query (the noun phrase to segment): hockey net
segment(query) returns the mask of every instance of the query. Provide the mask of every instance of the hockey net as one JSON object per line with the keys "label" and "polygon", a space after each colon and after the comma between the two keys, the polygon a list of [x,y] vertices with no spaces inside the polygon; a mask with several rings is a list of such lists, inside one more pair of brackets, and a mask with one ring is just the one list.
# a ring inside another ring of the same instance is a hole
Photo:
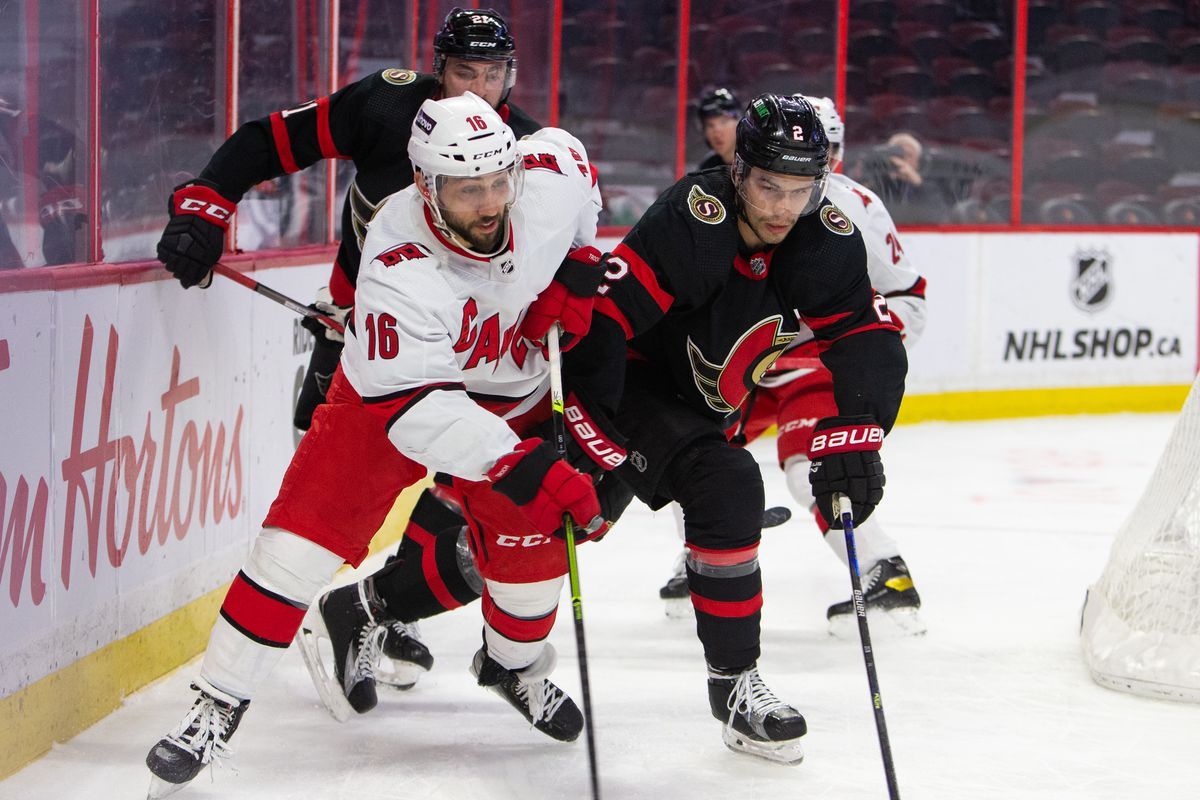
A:
{"label": "hockey net", "polygon": [[1159,698],[1200,702],[1200,387],[1200,377],[1196,378],[1158,464],[1135,509],[1118,532],[1108,562],[1099,580],[1090,588],[1084,606],[1081,635],[1084,657],[1094,679],[1105,687]]}

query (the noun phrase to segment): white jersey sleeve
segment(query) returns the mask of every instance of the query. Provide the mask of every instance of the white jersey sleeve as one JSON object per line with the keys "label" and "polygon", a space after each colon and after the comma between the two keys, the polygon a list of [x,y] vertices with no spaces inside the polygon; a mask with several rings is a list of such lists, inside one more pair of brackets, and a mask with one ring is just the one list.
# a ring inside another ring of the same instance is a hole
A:
{"label": "white jersey sleeve", "polygon": [[[587,199],[580,206],[576,220],[575,247],[594,245],[597,234],[599,213],[602,207],[597,171],[588,159],[585,147],[575,136],[560,128],[541,128],[540,130],[522,140],[529,146],[521,148],[526,154],[526,168],[531,169],[548,166],[543,154],[552,154],[559,169],[573,179]],[[569,155],[571,163],[563,163]]]}
{"label": "white jersey sleeve", "polygon": [[884,204],[874,192],[841,173],[834,173],[829,176],[827,196],[861,231],[867,253],[869,274],[874,288],[887,299],[889,310],[902,326],[901,330],[906,346],[911,347],[920,337],[925,327],[926,318],[925,281],[901,246],[894,222]]}
{"label": "white jersey sleeve", "polygon": [[347,332],[345,358],[347,374],[366,405],[386,420],[389,438],[398,451],[430,469],[480,481],[498,458],[514,449],[519,440],[503,419],[483,408],[468,396],[465,378],[453,347],[462,323],[461,301],[445,278],[434,249],[422,243],[404,223],[410,215],[412,198],[403,193],[393,196],[372,221],[365,242],[357,286],[353,330]]}

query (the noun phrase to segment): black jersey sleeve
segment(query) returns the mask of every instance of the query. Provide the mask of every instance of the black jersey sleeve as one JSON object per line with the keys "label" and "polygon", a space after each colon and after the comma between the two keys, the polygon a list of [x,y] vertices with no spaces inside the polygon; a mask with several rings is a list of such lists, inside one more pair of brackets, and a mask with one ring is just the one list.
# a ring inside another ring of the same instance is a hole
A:
{"label": "black jersey sleeve", "polygon": [[388,124],[389,119],[412,121],[404,112],[411,106],[414,110],[431,92],[433,78],[404,70],[389,69],[374,73],[331,94],[244,124],[217,150],[199,176],[215,183],[222,194],[236,202],[257,183],[304,169],[324,159],[356,159],[382,135],[408,135],[407,127],[398,123],[393,131]]}
{"label": "black jersey sleeve", "polygon": [[[595,309],[618,322],[629,339],[644,333],[669,311],[683,313],[699,308],[724,285],[736,253],[736,221],[720,197],[719,187],[702,185],[703,175],[698,178],[688,176],[669,188],[642,216],[608,258],[606,279]],[[709,174],[708,178],[718,183],[728,180],[724,176]]]}
{"label": "black jersey sleeve", "polygon": [[522,109],[511,103],[506,103],[507,113],[504,117],[506,122],[513,131],[515,136],[519,139],[529,135],[541,129],[543,126]]}
{"label": "black jersey sleeve", "polygon": [[[851,225],[848,232],[835,223],[843,222],[834,214],[834,225],[821,221],[821,211],[802,221],[804,249],[800,257],[808,266],[802,273],[804,280],[795,282],[798,314],[814,333],[821,359],[833,376],[835,402],[840,416],[870,415],[887,431],[894,424],[903,396],[908,361],[899,331],[888,313],[885,300],[872,289],[866,266],[866,255],[860,234]],[[773,268],[779,268],[778,257]]]}

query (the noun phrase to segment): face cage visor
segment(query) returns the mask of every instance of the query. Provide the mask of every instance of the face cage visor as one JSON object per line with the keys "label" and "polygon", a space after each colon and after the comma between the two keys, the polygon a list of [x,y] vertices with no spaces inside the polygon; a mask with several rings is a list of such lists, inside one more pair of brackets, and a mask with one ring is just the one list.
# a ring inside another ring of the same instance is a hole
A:
{"label": "face cage visor", "polygon": [[426,183],[429,193],[428,203],[438,226],[450,230],[442,212],[446,210],[456,215],[475,214],[499,201],[503,201],[503,212],[507,213],[519,198],[523,190],[525,174],[522,161],[519,157],[508,168],[478,176],[461,176],[434,174],[426,174]]}
{"label": "face cage visor", "polygon": [[[761,205],[752,201],[749,196],[749,185],[753,179],[753,168],[739,156],[735,155],[732,174],[740,203],[764,215],[776,213],[781,205],[787,204],[789,211],[795,213],[793,206],[799,206],[798,217],[809,215],[819,208],[825,196],[829,171],[827,167],[819,176],[791,175],[758,168],[761,175],[780,178],[776,182],[785,188],[773,189],[763,186],[757,187],[756,191],[760,199],[769,205]],[[799,199],[803,193],[788,185],[791,178],[807,178],[812,180],[811,187],[806,197]]]}

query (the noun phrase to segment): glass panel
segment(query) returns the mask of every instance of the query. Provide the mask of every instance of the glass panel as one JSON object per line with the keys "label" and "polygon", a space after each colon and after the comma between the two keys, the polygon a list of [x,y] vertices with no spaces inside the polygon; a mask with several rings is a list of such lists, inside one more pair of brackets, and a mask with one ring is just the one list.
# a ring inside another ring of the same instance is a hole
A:
{"label": "glass panel", "polygon": [[219,0],[114,0],[104,3],[100,32],[101,56],[102,228],[104,259],[110,261],[151,259],[166,218],[166,200],[173,186],[197,173],[224,136],[224,3]]}
{"label": "glass panel", "polygon": [[1200,4],[1166,1],[1122,3],[1078,2],[1062,6],[1042,0],[1031,0],[1024,167],[1023,222],[1060,224],[1143,225],[1161,224],[1195,226],[1200,222],[1200,12]]}
{"label": "glass panel", "polygon": [[[242,0],[239,45],[239,122],[248,122],[330,93],[328,73],[328,12],[326,0]],[[237,217],[238,247],[244,250],[267,249],[325,242],[327,227],[327,167],[324,163],[260,184],[249,191],[241,201]]]}
{"label": "glass panel", "polygon": [[87,92],[87,69],[86,23],[77,3],[64,0],[28,0],[0,4],[0,270],[86,261],[89,229],[88,201]]}
{"label": "glass panel", "polygon": [[801,93],[832,97],[835,91],[835,67],[837,32],[837,3],[808,0],[778,0],[754,5],[751,12],[745,2],[716,2],[692,3],[688,73],[689,117],[687,131],[687,169],[695,169],[700,162],[713,154],[712,143],[719,145],[725,164],[732,160],[732,128],[718,116],[709,122],[710,135],[706,136],[698,115],[700,98],[711,88],[727,88],[735,97],[739,111],[757,94],[768,91],[783,94]]}
{"label": "glass panel", "polygon": [[890,0],[857,0],[851,3],[848,41],[845,173],[878,192],[897,223],[1007,223],[1010,219],[1011,62],[1012,42],[1011,2],[1000,0],[915,0],[900,4]]}
{"label": "glass panel", "polygon": [[642,3],[623,0],[565,0],[562,39],[563,54],[560,98],[561,124],[582,140],[598,169],[606,206],[600,217],[603,225],[631,225],[675,178],[675,77],[678,42],[678,20],[675,0],[648,0]]}

